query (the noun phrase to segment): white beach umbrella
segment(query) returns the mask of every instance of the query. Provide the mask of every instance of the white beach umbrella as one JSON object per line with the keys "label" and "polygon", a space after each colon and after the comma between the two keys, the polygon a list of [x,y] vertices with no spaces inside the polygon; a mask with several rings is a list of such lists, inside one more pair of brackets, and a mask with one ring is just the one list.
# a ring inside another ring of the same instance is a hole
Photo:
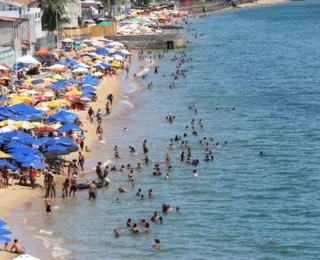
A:
{"label": "white beach umbrella", "polygon": [[116,45],[121,47],[125,47],[124,46],[122,43],[118,42],[114,41],[116,42],[111,42],[107,45],[113,46],[117,46]]}
{"label": "white beach umbrella", "polygon": [[60,64],[54,64],[54,65],[49,67],[50,70],[57,69],[63,69],[66,67],[64,65]]}
{"label": "white beach umbrella", "polygon": [[85,68],[78,68],[71,71],[74,73],[85,73],[89,71]]}
{"label": "white beach umbrella", "polygon": [[10,69],[4,66],[0,65],[0,70],[5,71],[9,71]]}
{"label": "white beach umbrella", "polygon": [[41,260],[30,255],[24,254],[25,255],[20,255],[19,257],[12,259],[15,260]]}
{"label": "white beach umbrella", "polygon": [[113,56],[114,60],[121,61],[123,61],[123,57],[119,55],[115,55]]}
{"label": "white beach umbrella", "polygon": [[75,42],[71,39],[69,38],[62,40],[62,42],[71,43]]}
{"label": "white beach umbrella", "polygon": [[16,62],[17,63],[33,64],[40,64],[38,65],[42,64],[37,60],[31,56],[29,55],[25,55],[27,56],[23,56],[17,59]]}

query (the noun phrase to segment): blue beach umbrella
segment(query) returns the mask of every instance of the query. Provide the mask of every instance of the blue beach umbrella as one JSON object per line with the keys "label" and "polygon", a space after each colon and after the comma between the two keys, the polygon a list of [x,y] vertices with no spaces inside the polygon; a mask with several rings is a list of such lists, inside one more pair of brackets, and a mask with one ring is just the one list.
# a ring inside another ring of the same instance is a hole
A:
{"label": "blue beach umbrella", "polygon": [[6,226],[8,224],[6,222],[1,219],[0,220],[0,226]]}
{"label": "blue beach umbrella", "polygon": [[[36,161],[32,161],[34,162],[30,162],[22,164],[23,167],[32,167],[36,169],[45,169],[47,166],[46,165],[41,163],[42,162]],[[1,235],[1,231],[0,233]]]}
{"label": "blue beach umbrella", "polygon": [[0,236],[0,244],[4,244],[9,242],[12,240],[9,238],[4,236]]}
{"label": "blue beach umbrella", "polygon": [[10,169],[15,170],[15,171],[19,169],[18,168],[11,164],[7,161],[5,160],[0,160],[0,167],[2,167],[6,166]]}
{"label": "blue beach umbrella", "polygon": [[8,152],[9,154],[14,153],[21,153],[27,155],[34,155],[39,153],[39,151],[37,150],[35,150],[30,147],[26,147],[28,146],[24,147],[20,147],[12,148],[8,149]]}
{"label": "blue beach umbrella", "polygon": [[78,126],[72,123],[68,123],[58,128],[57,130],[62,133],[72,131],[81,131],[82,129]]}
{"label": "blue beach umbrella", "polygon": [[90,86],[84,86],[86,87],[82,87],[81,90],[82,91],[89,92],[90,93],[91,92],[92,93],[98,90],[96,90],[96,89]]}
{"label": "blue beach umbrella", "polygon": [[55,140],[53,138],[49,137],[43,137],[37,140],[41,141],[40,142],[40,145],[43,146],[50,146],[55,144]]}
{"label": "blue beach umbrella", "polygon": [[73,79],[67,81],[70,83],[74,83],[78,84],[79,82],[79,81],[73,78]]}
{"label": "blue beach umbrella", "polygon": [[31,106],[27,105],[23,103],[19,103],[19,104],[14,105],[8,108],[10,110],[16,113],[30,114],[33,113],[42,113],[43,111],[38,110]]}
{"label": "blue beach umbrella", "polygon": [[7,132],[2,134],[2,137],[6,139],[20,139],[24,138],[31,137],[31,135],[24,132],[18,131],[10,131],[12,132]]}
{"label": "blue beach umbrella", "polygon": [[2,96],[1,98],[0,96],[0,102],[7,101],[11,100],[7,98]]}
{"label": "blue beach umbrella", "polygon": [[117,51],[112,54],[114,55],[118,55],[122,57],[126,56],[125,55],[125,54],[119,51]]}
{"label": "blue beach umbrella", "polygon": [[7,229],[6,229],[0,228],[0,235],[9,235],[13,233],[9,230]]}
{"label": "blue beach umbrella", "polygon": [[49,148],[43,150],[43,152],[46,156],[55,155],[65,155],[70,153],[68,149],[67,148],[67,147],[60,145],[55,145],[48,147]]}

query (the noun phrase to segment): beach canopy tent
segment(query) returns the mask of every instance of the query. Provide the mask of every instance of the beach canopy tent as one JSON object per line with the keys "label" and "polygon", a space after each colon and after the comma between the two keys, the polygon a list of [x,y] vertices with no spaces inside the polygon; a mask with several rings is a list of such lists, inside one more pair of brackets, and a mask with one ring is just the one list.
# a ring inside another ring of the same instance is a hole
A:
{"label": "beach canopy tent", "polygon": [[78,126],[72,123],[68,123],[58,128],[58,131],[62,133],[72,131],[81,131],[82,129]]}
{"label": "beach canopy tent", "polygon": [[37,52],[36,53],[37,56],[50,56],[51,54],[47,49],[43,48],[41,49]]}
{"label": "beach canopy tent", "polygon": [[18,63],[29,64],[40,65],[41,63],[33,57],[29,55],[25,55],[27,56],[23,56],[17,59],[16,61],[17,65]]}
{"label": "beach canopy tent", "polygon": [[18,169],[19,171],[19,169],[7,161],[5,160],[0,160],[0,167],[2,167],[7,166],[9,169],[17,171]]}
{"label": "beach canopy tent", "polygon": [[0,244],[4,244],[9,242],[12,240],[9,238],[4,236],[0,236]]}
{"label": "beach canopy tent", "polygon": [[12,259],[15,260],[41,260],[30,255],[24,254],[22,255],[19,256],[19,257]]}

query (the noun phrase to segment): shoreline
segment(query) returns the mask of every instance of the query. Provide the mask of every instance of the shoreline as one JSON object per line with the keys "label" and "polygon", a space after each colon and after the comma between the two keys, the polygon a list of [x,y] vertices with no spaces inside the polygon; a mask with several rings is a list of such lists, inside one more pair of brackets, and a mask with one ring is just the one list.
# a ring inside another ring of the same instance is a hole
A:
{"label": "shoreline", "polygon": [[[211,14],[229,11],[234,11],[244,9],[248,9],[261,7],[265,7],[279,4],[290,3],[290,1],[288,0],[259,0],[256,2],[246,3],[240,4],[236,7],[231,7],[231,6],[224,8],[203,12],[202,9],[196,10],[191,12],[190,14],[192,18],[198,18],[203,15],[213,15]],[[194,6],[193,8],[197,8],[215,6],[215,4],[202,4],[204,5]],[[189,9],[187,8],[186,8],[187,11]],[[192,7],[188,8],[192,9]]]}
{"label": "shoreline", "polygon": [[[52,256],[53,250],[44,246],[44,241],[37,237],[38,235],[33,233],[32,230],[38,230],[40,226],[33,226],[31,231],[22,222],[27,219],[21,220],[25,217],[28,217],[28,211],[33,207],[38,211],[41,207],[43,201],[37,200],[43,196],[43,190],[38,189],[31,193],[31,188],[27,187],[14,186],[7,189],[0,189],[0,200],[6,201],[4,208],[0,213],[0,218],[4,219],[12,229],[14,234],[19,233],[18,239],[31,255],[40,259],[57,259]],[[126,83],[130,85],[130,81],[125,82],[126,72],[121,70],[111,77],[104,77],[97,88],[97,101],[89,104],[95,112],[99,109],[105,114],[106,96],[111,93],[114,97],[110,115],[102,118],[102,125],[108,124],[112,124],[113,112],[118,112],[118,108],[124,95],[127,94],[123,91],[123,87]],[[84,171],[79,173],[80,180],[87,174],[92,174],[96,161],[91,160],[99,156],[94,149],[98,146],[104,145],[108,140],[109,133],[108,129],[104,126],[103,140],[106,142],[101,143],[97,140],[96,129],[97,125],[96,118],[94,118],[94,123],[90,123],[90,121],[86,119],[87,115],[87,110],[79,111],[79,117],[82,122],[86,137],[85,141],[85,145],[91,148],[92,152],[88,152],[82,151],[87,161],[84,167]],[[57,189],[57,198],[59,198],[61,191],[60,183],[67,175],[56,175],[56,180],[59,185]],[[1,252],[1,259],[6,260],[15,259],[17,255],[6,252]],[[78,159],[78,151],[66,156],[66,160]],[[131,68],[140,66],[139,61],[128,63]],[[36,181],[41,184],[42,178]],[[10,199],[6,199],[6,193]],[[32,241],[31,244],[28,240]],[[11,238],[16,238],[16,236]]]}

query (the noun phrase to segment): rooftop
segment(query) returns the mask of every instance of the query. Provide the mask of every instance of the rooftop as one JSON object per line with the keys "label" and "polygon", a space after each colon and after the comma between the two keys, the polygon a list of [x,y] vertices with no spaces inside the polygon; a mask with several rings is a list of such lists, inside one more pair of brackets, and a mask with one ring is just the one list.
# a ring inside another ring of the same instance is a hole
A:
{"label": "rooftop", "polygon": [[11,22],[19,24],[25,22],[23,21],[28,21],[25,19],[14,18],[10,17],[0,16],[0,21],[4,21]]}

